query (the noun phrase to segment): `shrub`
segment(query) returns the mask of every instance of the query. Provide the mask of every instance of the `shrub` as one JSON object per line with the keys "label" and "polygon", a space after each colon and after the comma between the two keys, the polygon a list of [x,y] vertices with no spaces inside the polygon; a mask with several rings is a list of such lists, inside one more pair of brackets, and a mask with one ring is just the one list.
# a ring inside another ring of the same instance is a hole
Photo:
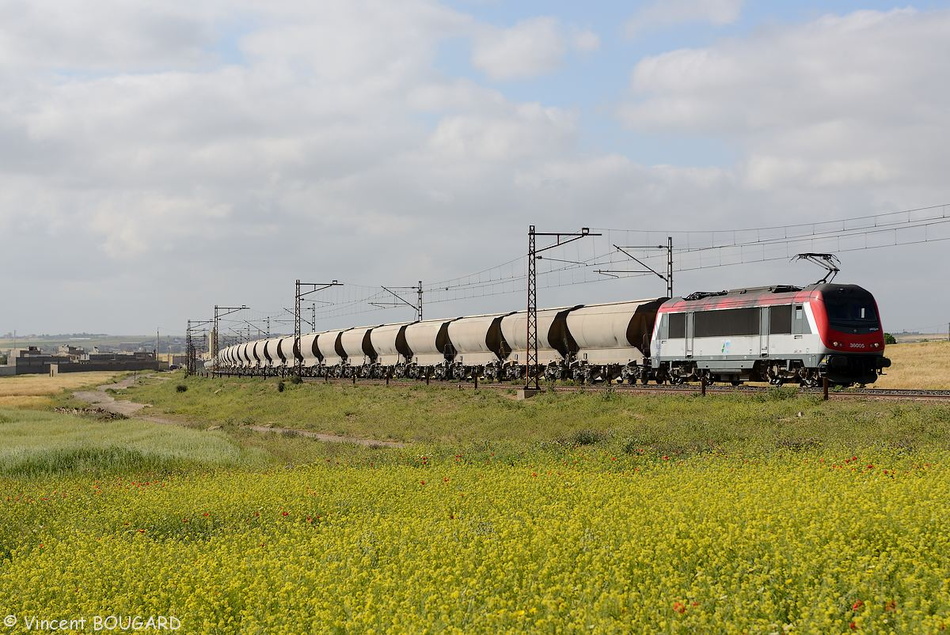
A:
{"label": "shrub", "polygon": [[187,391],[188,389],[187,385],[182,384],[178,384],[176,387],[176,391],[179,393],[183,393]]}
{"label": "shrub", "polygon": [[572,435],[571,440],[575,445],[582,446],[593,445],[605,440],[608,438],[608,434],[604,432],[586,429],[588,430],[579,430]]}

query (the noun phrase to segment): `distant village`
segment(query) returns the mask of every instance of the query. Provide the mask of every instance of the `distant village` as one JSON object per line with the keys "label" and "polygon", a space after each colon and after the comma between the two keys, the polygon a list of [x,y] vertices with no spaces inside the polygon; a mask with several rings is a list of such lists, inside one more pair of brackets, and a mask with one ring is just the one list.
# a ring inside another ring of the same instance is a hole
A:
{"label": "distant village", "polygon": [[186,363],[185,341],[183,337],[173,336],[150,340],[129,338],[129,341],[118,341],[126,338],[110,338],[116,340],[106,345],[99,343],[87,347],[62,342],[66,340],[88,340],[90,343],[110,339],[108,335],[80,334],[65,336],[33,335],[17,339],[12,333],[3,337],[9,346],[0,350],[0,375],[53,374],[74,372],[109,371],[165,370],[178,368]]}

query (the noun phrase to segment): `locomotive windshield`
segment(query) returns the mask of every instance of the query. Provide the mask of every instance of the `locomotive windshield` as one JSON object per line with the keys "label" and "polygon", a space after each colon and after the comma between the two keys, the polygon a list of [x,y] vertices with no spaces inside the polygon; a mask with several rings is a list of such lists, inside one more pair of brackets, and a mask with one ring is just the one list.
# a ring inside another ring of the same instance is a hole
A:
{"label": "locomotive windshield", "polygon": [[826,310],[831,328],[838,331],[857,334],[875,332],[880,330],[880,323],[872,296],[868,293],[844,294],[836,294],[826,293],[824,299]]}

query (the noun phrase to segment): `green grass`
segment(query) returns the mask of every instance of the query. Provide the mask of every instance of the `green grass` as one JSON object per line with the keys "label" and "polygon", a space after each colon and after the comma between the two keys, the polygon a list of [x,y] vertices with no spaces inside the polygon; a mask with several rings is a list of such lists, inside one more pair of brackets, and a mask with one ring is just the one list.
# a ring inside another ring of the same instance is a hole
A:
{"label": "green grass", "polygon": [[165,426],[132,420],[103,420],[55,413],[18,410],[0,410],[0,475],[25,477],[66,474],[165,473],[203,467],[259,467],[269,463],[268,454],[260,450],[243,448],[221,432],[193,430],[176,426]]}
{"label": "green grass", "polygon": [[[543,445],[593,445],[631,451],[642,447],[666,454],[691,454],[710,451],[753,453],[821,447],[845,450],[873,447],[896,448],[950,448],[950,406],[919,403],[823,401],[818,397],[801,395],[790,389],[776,389],[762,395],[656,396],[629,395],[595,389],[584,392],[545,393],[529,401],[514,401],[511,391],[458,389],[442,385],[402,387],[393,386],[308,383],[297,385],[287,382],[283,392],[278,392],[275,379],[208,379],[190,376],[179,381],[149,382],[126,391],[123,398],[154,404],[154,411],[169,413],[197,425],[219,424],[231,430],[246,425],[268,425],[364,438],[453,447],[483,443]],[[188,385],[187,392],[176,392],[178,382]]]}

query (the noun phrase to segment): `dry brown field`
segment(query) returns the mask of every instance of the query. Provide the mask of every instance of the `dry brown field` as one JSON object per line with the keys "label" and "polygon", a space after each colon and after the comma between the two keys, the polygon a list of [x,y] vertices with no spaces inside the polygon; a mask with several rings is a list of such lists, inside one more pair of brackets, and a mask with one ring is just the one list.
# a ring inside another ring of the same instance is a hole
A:
{"label": "dry brown field", "polygon": [[105,372],[71,373],[64,373],[51,377],[47,375],[21,375],[6,377],[0,377],[0,407],[31,407],[42,408],[51,403],[50,397],[66,390],[73,390],[83,387],[109,383],[120,373],[104,371]]}
{"label": "dry brown field", "polygon": [[950,341],[930,341],[928,342],[900,343],[886,346],[885,356],[891,359],[892,367],[885,370],[885,374],[873,386],[878,388],[950,390]]}

